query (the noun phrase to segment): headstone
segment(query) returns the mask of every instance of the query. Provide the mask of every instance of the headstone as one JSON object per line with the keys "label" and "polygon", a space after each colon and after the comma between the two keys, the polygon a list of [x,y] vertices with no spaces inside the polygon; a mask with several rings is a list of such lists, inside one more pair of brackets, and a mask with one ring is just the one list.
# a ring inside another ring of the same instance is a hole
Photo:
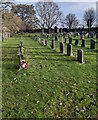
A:
{"label": "headstone", "polygon": [[92,39],[91,40],[90,45],[90,49],[95,49],[96,43],[96,41]]}
{"label": "headstone", "polygon": [[20,41],[20,45],[22,48],[22,41]]}
{"label": "headstone", "polygon": [[78,39],[75,39],[75,44],[77,47],[78,43]]}
{"label": "headstone", "polygon": [[21,55],[20,48],[18,48],[18,59],[19,67],[20,69],[20,65]]}
{"label": "headstone", "polygon": [[81,47],[85,47],[85,40],[82,40],[82,42]]}
{"label": "headstone", "polygon": [[57,33],[57,29],[58,29],[56,25],[54,28],[55,33]]}
{"label": "headstone", "polygon": [[83,50],[77,50],[77,60],[78,62],[83,63]]}
{"label": "headstone", "polygon": [[96,38],[98,38],[98,33],[96,33]]}
{"label": "headstone", "polygon": [[45,41],[45,45],[47,46],[48,45],[48,41],[46,39]]}
{"label": "headstone", "polygon": [[55,38],[56,41],[58,38],[56,33]]}
{"label": "headstone", "polygon": [[93,32],[92,34],[91,32],[91,38],[95,37],[94,36]]}
{"label": "headstone", "polygon": [[41,43],[41,38],[39,36],[38,42]]}
{"label": "headstone", "polygon": [[20,53],[22,53],[22,49],[21,45],[19,45],[20,51]]}
{"label": "headstone", "polygon": [[69,32],[67,35],[68,39],[70,36]]}
{"label": "headstone", "polygon": [[43,40],[42,43],[45,47],[45,40]]}
{"label": "headstone", "polygon": [[65,48],[64,43],[60,42],[60,52],[63,53],[65,52],[64,49]]}
{"label": "headstone", "polygon": [[69,37],[69,44],[72,44],[72,39],[73,38]]}
{"label": "headstone", "polygon": [[51,47],[53,50],[55,47],[55,40],[52,40]]}
{"label": "headstone", "polygon": [[66,43],[66,37],[64,42]]}
{"label": "headstone", "polygon": [[63,40],[63,36],[61,36],[61,40],[62,44],[64,41]]}
{"label": "headstone", "polygon": [[67,54],[68,56],[72,56],[73,55],[72,52],[72,45],[71,44],[67,44]]}

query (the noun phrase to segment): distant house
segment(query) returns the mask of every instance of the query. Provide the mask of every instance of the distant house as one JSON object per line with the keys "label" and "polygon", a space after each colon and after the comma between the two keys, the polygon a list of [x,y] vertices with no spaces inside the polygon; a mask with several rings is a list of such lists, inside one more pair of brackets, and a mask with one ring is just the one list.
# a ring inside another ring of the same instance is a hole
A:
{"label": "distant house", "polygon": [[10,39],[10,31],[7,27],[4,27],[0,28],[0,41],[3,41],[7,39]]}

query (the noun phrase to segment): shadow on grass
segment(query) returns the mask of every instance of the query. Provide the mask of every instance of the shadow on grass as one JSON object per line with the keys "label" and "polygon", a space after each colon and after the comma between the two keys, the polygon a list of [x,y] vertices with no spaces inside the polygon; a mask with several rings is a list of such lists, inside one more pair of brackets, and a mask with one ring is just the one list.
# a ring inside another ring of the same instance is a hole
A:
{"label": "shadow on grass", "polygon": [[3,63],[2,68],[5,67],[3,68],[8,69],[8,73],[10,71],[15,71],[19,69],[19,66],[17,61],[17,64],[14,65],[12,64],[7,63],[9,64],[4,64]]}
{"label": "shadow on grass", "polygon": [[6,49],[11,48],[19,48],[15,46],[16,47],[11,47],[3,46],[3,48],[8,48]]}
{"label": "shadow on grass", "polygon": [[27,46],[24,48],[29,49],[50,49],[51,51],[51,48],[41,47],[27,47]]}
{"label": "shadow on grass", "polygon": [[[70,61],[68,62],[72,61],[70,62],[74,61],[77,61],[76,58],[72,58],[72,56],[70,59],[60,58],[44,58],[39,57],[35,58],[29,58],[31,59],[42,60],[46,60],[50,61],[48,60],[55,61],[68,61],[66,62]],[[68,57],[69,57],[69,56],[68,55]]]}
{"label": "shadow on grass", "polygon": [[2,62],[5,61],[19,61],[17,59],[11,58],[2,58]]}

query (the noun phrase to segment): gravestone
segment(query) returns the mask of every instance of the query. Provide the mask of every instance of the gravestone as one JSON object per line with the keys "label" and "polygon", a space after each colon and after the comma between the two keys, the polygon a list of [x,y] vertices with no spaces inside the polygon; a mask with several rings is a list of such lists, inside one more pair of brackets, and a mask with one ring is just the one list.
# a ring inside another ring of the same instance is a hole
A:
{"label": "gravestone", "polygon": [[41,43],[41,38],[39,36],[38,42]]}
{"label": "gravestone", "polygon": [[66,43],[66,37],[64,42]]}
{"label": "gravestone", "polygon": [[52,40],[51,44],[51,48],[54,49],[55,47],[55,40]]}
{"label": "gravestone", "polygon": [[70,36],[69,32],[67,35],[68,39]]}
{"label": "gravestone", "polygon": [[20,69],[20,65],[21,55],[20,48],[18,48],[18,59],[19,67]]}
{"label": "gravestone", "polygon": [[55,38],[56,41],[58,38],[56,33]]}
{"label": "gravestone", "polygon": [[85,40],[82,39],[82,42],[81,47],[85,47]]}
{"label": "gravestone", "polygon": [[46,39],[45,41],[45,45],[47,46],[48,45],[48,41]]}
{"label": "gravestone", "polygon": [[23,43],[22,45],[22,41],[20,41],[20,45],[22,48]]}
{"label": "gravestone", "polygon": [[85,63],[83,61],[83,50],[79,50],[81,49],[77,50],[77,61],[81,63]]}
{"label": "gravestone", "polygon": [[96,41],[92,39],[91,40],[90,45],[90,49],[95,49],[96,43]]}
{"label": "gravestone", "polygon": [[98,38],[98,33],[96,33],[96,38]]}
{"label": "gravestone", "polygon": [[77,47],[78,43],[78,39],[75,39],[75,44]]}
{"label": "gravestone", "polygon": [[22,53],[22,49],[21,45],[19,45],[20,53]]}
{"label": "gravestone", "polygon": [[42,43],[45,47],[45,40],[43,40]]}
{"label": "gravestone", "polygon": [[91,36],[92,39],[94,36],[94,34],[92,32],[90,36]]}
{"label": "gravestone", "polygon": [[65,49],[64,43],[60,42],[60,52],[63,53],[64,53],[64,47]]}
{"label": "gravestone", "polygon": [[68,56],[72,56],[73,55],[72,52],[72,45],[71,44],[67,44],[67,54]]}
{"label": "gravestone", "polygon": [[61,40],[63,43],[63,37],[62,35]]}
{"label": "gravestone", "polygon": [[69,44],[72,44],[72,39],[73,38],[69,37]]}

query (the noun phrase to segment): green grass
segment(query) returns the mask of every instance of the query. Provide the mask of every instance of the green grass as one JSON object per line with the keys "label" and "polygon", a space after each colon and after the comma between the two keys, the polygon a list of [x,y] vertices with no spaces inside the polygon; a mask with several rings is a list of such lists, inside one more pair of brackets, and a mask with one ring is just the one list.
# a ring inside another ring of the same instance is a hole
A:
{"label": "green grass", "polygon": [[[66,56],[66,48],[68,41],[68,39],[65,45],[65,54],[61,54],[59,51],[59,45],[60,39],[56,42],[55,49],[51,49],[50,45],[52,44],[48,38],[48,46],[43,46],[37,41],[35,41],[29,38],[24,35],[23,39],[23,43],[27,57],[28,62],[29,66],[28,70],[18,70],[18,60],[17,55],[18,51],[18,47],[20,39],[18,36],[6,41],[3,44],[3,52],[2,50],[3,55],[2,62],[3,62],[3,66],[2,70],[3,74],[2,83],[2,94],[3,92],[2,101],[2,106],[3,108],[2,113],[2,117],[5,118],[35,118],[33,117],[42,118],[52,118],[56,117],[71,118],[91,118],[96,117],[97,108],[96,105],[96,50],[93,50],[89,49],[89,47],[90,39],[86,39],[86,44],[87,44],[85,48],[83,48],[84,52],[84,64],[81,64],[76,61],[76,53],[78,48],[82,48],[80,46],[81,41],[79,41],[79,46],[77,47],[73,45],[73,51],[74,55],[72,57]],[[74,40],[73,43],[74,45]]]}

